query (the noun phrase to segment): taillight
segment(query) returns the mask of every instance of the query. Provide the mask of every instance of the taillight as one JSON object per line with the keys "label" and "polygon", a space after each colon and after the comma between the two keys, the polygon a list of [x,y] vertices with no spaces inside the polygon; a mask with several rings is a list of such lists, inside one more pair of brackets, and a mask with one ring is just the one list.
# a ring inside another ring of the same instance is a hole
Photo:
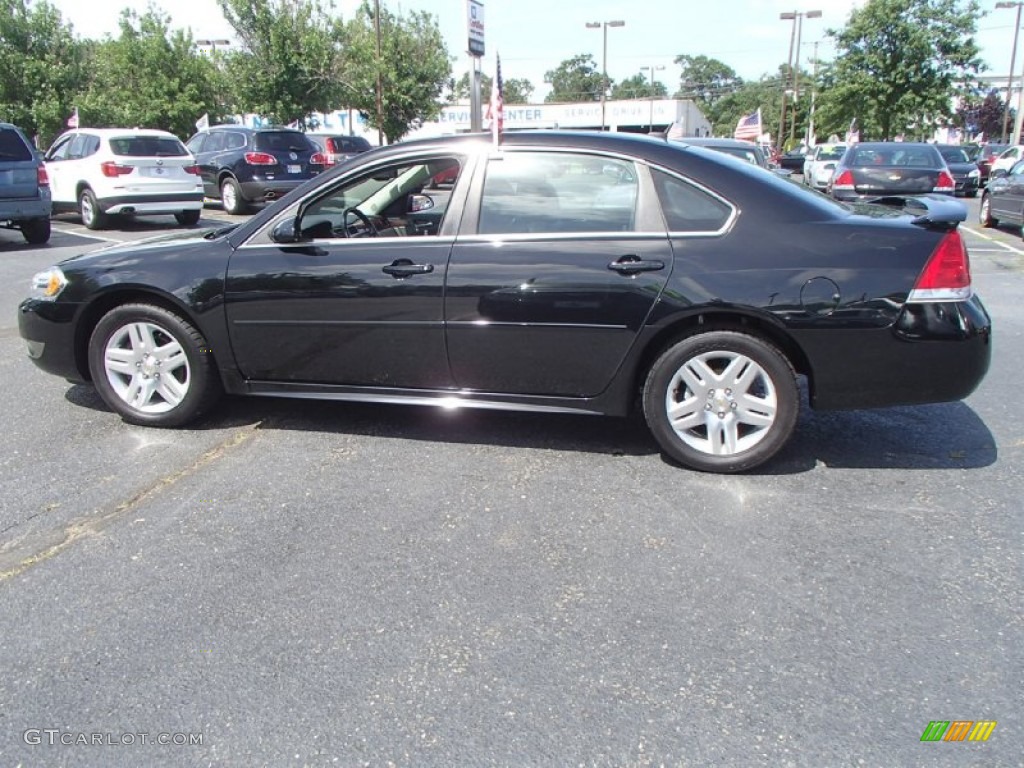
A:
{"label": "taillight", "polygon": [[267,153],[259,152],[247,152],[244,156],[246,162],[252,165],[266,166],[277,165],[277,160],[274,156]]}
{"label": "taillight", "polygon": [[948,171],[940,171],[936,185],[932,190],[936,192],[955,192],[955,181]]}
{"label": "taillight", "polygon": [[908,298],[910,302],[964,301],[971,296],[972,292],[969,259],[966,247],[958,230],[953,230],[945,235],[929,259],[919,276]]}
{"label": "taillight", "polygon": [[45,166],[40,165],[37,169],[37,186],[48,186],[49,184],[48,174],[46,170]]}
{"label": "taillight", "polygon": [[105,177],[116,178],[123,175],[127,175],[132,173],[135,167],[120,165],[112,161],[106,161],[100,164],[102,172]]}
{"label": "taillight", "polygon": [[197,165],[191,165],[183,167],[184,173],[199,176],[201,171]]}
{"label": "taillight", "polygon": [[332,154],[341,152],[337,147],[333,138],[327,138],[325,141],[325,147],[327,152]]}
{"label": "taillight", "polygon": [[310,165],[328,165],[328,159],[326,155],[317,151],[316,153],[312,154],[309,161]]}
{"label": "taillight", "polygon": [[848,169],[842,172],[833,182],[833,189],[849,189],[851,190],[855,188],[854,178],[852,172]]}

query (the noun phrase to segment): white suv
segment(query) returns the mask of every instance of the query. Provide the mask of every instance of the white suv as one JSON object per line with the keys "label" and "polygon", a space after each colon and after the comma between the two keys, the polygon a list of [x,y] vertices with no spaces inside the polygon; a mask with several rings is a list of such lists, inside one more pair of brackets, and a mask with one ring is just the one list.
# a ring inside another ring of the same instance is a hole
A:
{"label": "white suv", "polygon": [[44,158],[50,182],[54,212],[78,211],[88,229],[100,229],[107,225],[112,214],[173,214],[181,225],[194,225],[199,221],[203,205],[203,186],[194,158],[181,141],[169,132],[145,129],[77,129],[61,135],[50,148]]}

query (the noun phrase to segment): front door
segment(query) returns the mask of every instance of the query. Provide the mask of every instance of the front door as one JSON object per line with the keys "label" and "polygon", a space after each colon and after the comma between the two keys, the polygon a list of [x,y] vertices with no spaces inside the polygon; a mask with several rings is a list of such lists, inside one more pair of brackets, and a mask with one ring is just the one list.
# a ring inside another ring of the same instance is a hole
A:
{"label": "front door", "polygon": [[[227,316],[233,349],[241,372],[250,380],[395,388],[444,388],[452,386],[444,347],[443,312],[444,272],[454,237],[442,233],[444,205],[457,181],[442,191],[431,188],[432,178],[441,170],[461,163],[456,157],[428,157],[395,162],[343,179],[283,212],[232,256],[227,275]],[[423,207],[429,198],[439,212],[435,227],[423,227],[409,206]],[[290,244],[280,242],[282,227],[297,232],[298,241]]]}

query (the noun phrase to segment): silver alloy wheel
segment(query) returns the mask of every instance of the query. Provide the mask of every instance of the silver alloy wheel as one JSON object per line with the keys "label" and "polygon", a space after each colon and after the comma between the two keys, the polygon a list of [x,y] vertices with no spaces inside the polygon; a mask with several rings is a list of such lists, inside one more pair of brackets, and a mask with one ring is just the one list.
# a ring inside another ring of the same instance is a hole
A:
{"label": "silver alloy wheel", "polygon": [[990,217],[990,199],[988,195],[986,195],[982,198],[979,218],[982,225],[986,227]]}
{"label": "silver alloy wheel", "polygon": [[682,365],[669,380],[665,400],[666,414],[672,429],[686,445],[701,453],[717,456],[730,456],[751,449],[767,436],[775,422],[778,405],[776,387],[764,369],[750,358],[737,352],[722,350],[699,354]]}
{"label": "silver alloy wheel", "polygon": [[191,372],[185,351],[181,345],[167,330],[152,322],[133,322],[123,326],[110,336],[104,350],[104,368],[107,380],[116,395],[130,408],[143,414],[159,414],[168,412],[180,404],[188,393],[191,381]]}
{"label": "silver alloy wheel", "polygon": [[222,204],[225,211],[230,212],[236,212],[238,203],[235,185],[228,180],[223,183],[221,191]]}

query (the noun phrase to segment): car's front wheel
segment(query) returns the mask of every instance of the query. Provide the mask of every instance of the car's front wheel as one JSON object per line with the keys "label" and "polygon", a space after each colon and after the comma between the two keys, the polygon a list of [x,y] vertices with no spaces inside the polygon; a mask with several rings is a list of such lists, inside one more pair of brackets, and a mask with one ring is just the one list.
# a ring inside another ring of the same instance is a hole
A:
{"label": "car's front wheel", "polygon": [[785,356],[772,344],[749,334],[728,330],[714,330],[700,333],[683,339],[665,351],[649,370],[643,393],[644,415],[653,435],[667,454],[684,465],[703,471],[733,473],[756,467],[774,456],[788,440],[794,428],[799,408],[799,393],[793,368]]}
{"label": "car's front wheel", "polygon": [[234,178],[228,177],[223,180],[221,187],[221,199],[224,210],[228,213],[234,215],[239,215],[245,213],[247,205],[237,181]]}
{"label": "car's front wheel", "polygon": [[188,423],[207,411],[221,395],[222,389],[211,350],[200,332],[179,315],[159,306],[144,304],[127,304],[115,308],[102,317],[91,336],[88,352],[89,365],[93,382],[105,402],[129,423],[160,427],[174,427]]}
{"label": "car's front wheel", "polygon": [[999,221],[992,217],[990,195],[986,192],[982,197],[979,212],[979,222],[981,226],[986,228],[995,227]]}
{"label": "car's front wheel", "polygon": [[193,226],[197,224],[201,217],[201,210],[187,210],[173,214],[180,226]]}
{"label": "car's front wheel", "polygon": [[26,221],[21,224],[21,230],[23,237],[27,243],[35,245],[44,244],[50,239],[51,233],[51,223],[49,218],[37,218]]}
{"label": "car's front wheel", "polygon": [[94,194],[91,189],[86,188],[81,193],[79,197],[79,210],[83,224],[90,230],[96,230],[104,228],[106,226],[108,219],[107,215],[101,210]]}

